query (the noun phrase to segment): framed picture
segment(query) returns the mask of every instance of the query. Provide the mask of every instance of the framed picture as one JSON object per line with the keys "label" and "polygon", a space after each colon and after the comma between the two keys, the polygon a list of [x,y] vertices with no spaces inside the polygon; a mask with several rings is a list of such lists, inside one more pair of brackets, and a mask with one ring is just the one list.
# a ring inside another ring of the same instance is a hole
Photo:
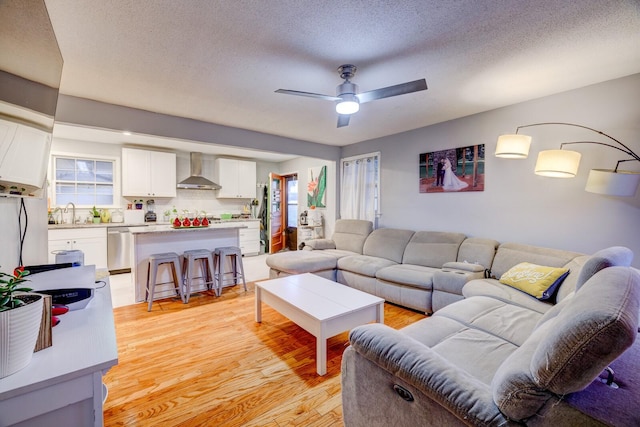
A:
{"label": "framed picture", "polygon": [[307,192],[307,206],[309,207],[326,208],[326,173],[327,167],[323,166],[321,167],[309,168],[309,172]]}
{"label": "framed picture", "polygon": [[484,144],[477,145],[419,154],[419,193],[427,193],[484,191],[485,155],[485,148]]}

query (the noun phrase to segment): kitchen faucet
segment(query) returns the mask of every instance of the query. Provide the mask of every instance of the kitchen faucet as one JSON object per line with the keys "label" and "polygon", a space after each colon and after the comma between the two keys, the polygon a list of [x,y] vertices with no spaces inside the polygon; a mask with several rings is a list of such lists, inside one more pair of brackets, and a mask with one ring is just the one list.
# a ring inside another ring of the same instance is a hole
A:
{"label": "kitchen faucet", "polygon": [[72,209],[72,219],[71,224],[75,224],[76,216],[75,211],[75,207],[74,203],[70,202],[65,206],[64,211],[65,214],[66,212],[67,214],[69,205],[71,205]]}

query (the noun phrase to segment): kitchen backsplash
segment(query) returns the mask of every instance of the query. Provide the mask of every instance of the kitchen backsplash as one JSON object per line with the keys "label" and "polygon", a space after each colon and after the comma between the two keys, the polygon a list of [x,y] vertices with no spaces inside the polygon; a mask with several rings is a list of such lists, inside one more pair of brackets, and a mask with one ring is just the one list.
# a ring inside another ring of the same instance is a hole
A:
{"label": "kitchen backsplash", "polygon": [[[245,206],[250,205],[252,199],[240,199],[236,200],[230,199],[217,199],[213,191],[205,190],[184,190],[180,189],[176,198],[159,198],[153,199],[155,202],[155,211],[159,221],[162,219],[163,213],[167,210],[171,211],[175,208],[181,214],[183,210],[203,212],[204,211],[216,217],[224,213],[239,214],[243,213]],[[132,203],[134,199],[129,200],[123,197],[123,208],[126,209],[128,203]],[[146,203],[147,199],[141,199],[144,201],[143,210],[147,210]]]}

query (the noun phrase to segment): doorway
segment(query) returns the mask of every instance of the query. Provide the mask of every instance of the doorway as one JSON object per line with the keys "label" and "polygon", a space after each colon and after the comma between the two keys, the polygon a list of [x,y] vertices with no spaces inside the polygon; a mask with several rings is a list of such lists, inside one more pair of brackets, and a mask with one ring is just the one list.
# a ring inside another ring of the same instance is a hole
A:
{"label": "doorway", "polygon": [[285,249],[293,250],[297,249],[298,196],[298,178],[297,173],[282,175],[274,173],[269,173],[270,180],[269,187],[270,191],[269,200],[270,205],[269,218],[270,244],[269,253],[275,253]]}

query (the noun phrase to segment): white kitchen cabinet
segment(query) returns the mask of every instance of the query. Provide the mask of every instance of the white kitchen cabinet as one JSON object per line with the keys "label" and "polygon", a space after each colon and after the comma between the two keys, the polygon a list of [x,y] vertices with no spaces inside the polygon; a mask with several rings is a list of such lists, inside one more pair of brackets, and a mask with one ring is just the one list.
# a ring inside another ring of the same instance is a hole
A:
{"label": "white kitchen cabinet", "polygon": [[96,265],[96,268],[107,268],[107,238],[106,227],[88,227],[86,228],[60,229],[49,229],[48,234],[48,263],[55,263],[55,255],[52,251],[65,250],[81,250],[84,254],[84,265]]}
{"label": "white kitchen cabinet", "polygon": [[176,197],[176,157],[175,153],[160,152],[127,148],[122,148],[122,196],[127,197]]}
{"label": "white kitchen cabinet", "polygon": [[51,144],[51,137],[49,133],[27,126],[0,119],[0,185],[5,187],[5,192],[9,192],[11,186],[15,186],[20,191],[24,188],[23,195],[32,193],[42,188],[45,181]]}
{"label": "white kitchen cabinet", "polygon": [[217,198],[245,198],[252,199],[256,197],[256,163],[252,161],[248,161],[235,159],[219,158],[215,160],[215,181],[222,187],[217,194]]}
{"label": "white kitchen cabinet", "polygon": [[239,243],[242,255],[258,255],[260,252],[260,221],[247,221],[242,224],[248,228],[243,228],[239,229]]}

